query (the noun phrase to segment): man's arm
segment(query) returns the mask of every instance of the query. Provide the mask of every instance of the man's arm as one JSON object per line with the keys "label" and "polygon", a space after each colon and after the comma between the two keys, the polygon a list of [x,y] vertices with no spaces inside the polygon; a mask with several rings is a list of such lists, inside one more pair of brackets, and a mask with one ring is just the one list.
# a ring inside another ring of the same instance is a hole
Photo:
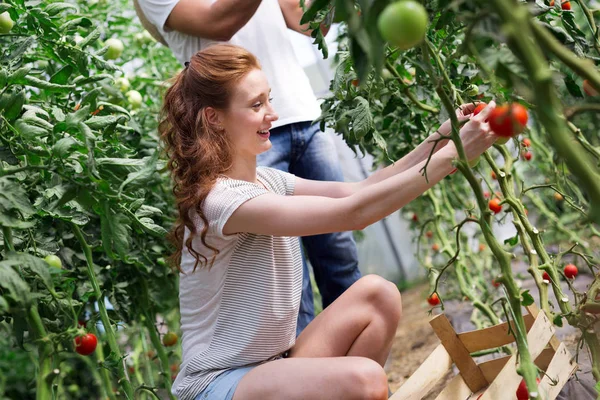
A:
{"label": "man's arm", "polygon": [[169,15],[165,24],[168,28],[179,32],[212,40],[223,41],[229,41],[233,35],[247,23],[254,14],[262,0],[219,0],[215,2],[208,0],[180,0]]}
{"label": "man's arm", "polygon": [[[311,35],[308,24],[300,25],[300,21],[304,12],[300,5],[299,0],[278,0],[287,26],[290,29],[310,37]],[[330,26],[323,24],[321,24],[320,28],[323,35],[328,33]],[[306,0],[306,7],[310,6],[310,1]]]}

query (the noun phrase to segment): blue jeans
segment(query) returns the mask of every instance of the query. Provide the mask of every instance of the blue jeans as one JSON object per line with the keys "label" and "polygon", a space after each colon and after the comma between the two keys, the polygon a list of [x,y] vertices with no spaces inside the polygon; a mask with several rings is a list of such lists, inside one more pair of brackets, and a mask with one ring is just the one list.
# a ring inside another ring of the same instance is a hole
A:
{"label": "blue jeans", "polygon": [[[273,145],[270,150],[258,156],[258,165],[271,167],[288,172],[305,179],[328,181],[343,181],[343,175],[334,144],[330,137],[319,129],[319,125],[308,122],[299,122],[272,129],[270,139]],[[361,276],[358,266],[357,248],[351,232],[338,232],[334,233],[302,237],[302,244],[312,266],[316,282],[322,297],[323,308],[327,307]],[[297,327],[297,336],[314,318],[314,302],[307,263],[303,251],[303,289]]]}

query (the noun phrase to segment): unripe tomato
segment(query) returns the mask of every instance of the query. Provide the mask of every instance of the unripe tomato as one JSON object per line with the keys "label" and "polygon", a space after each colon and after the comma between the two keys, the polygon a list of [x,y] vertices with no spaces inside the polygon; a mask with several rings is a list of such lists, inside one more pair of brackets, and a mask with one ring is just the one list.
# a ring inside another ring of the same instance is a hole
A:
{"label": "unripe tomato", "polygon": [[120,77],[116,79],[115,80],[115,84],[118,89],[122,92],[126,92],[128,91],[130,87],[130,83],[128,79],[124,77]]}
{"label": "unripe tomato", "polygon": [[468,96],[475,96],[479,94],[479,89],[477,85],[472,84],[468,86],[465,91]]}
{"label": "unripe tomato", "polygon": [[570,279],[574,279],[578,274],[578,268],[573,264],[567,264],[564,268],[564,273],[566,277]]}
{"label": "unripe tomato", "polygon": [[479,252],[483,252],[486,248],[485,244],[481,243],[479,245]]}
{"label": "unripe tomato", "polygon": [[542,275],[542,277],[543,279],[548,281],[549,283],[551,280],[551,279],[549,275],[545,270]]}
{"label": "unripe tomato", "polygon": [[438,244],[436,243],[434,243],[431,248],[433,248],[431,249],[435,252],[438,252],[440,248]]}
{"label": "unripe tomato", "polygon": [[0,34],[4,34],[9,33],[13,26],[14,26],[14,22],[11,17],[9,13],[6,11],[0,14]]}
{"label": "unripe tomato", "polygon": [[523,154],[522,154],[524,159],[528,161],[530,161],[532,158],[532,153],[529,151],[525,151],[527,152],[523,152]]}
{"label": "unripe tomato", "polygon": [[523,146],[525,147],[529,147],[531,146],[531,142],[530,139],[526,138],[524,138],[522,142]]}
{"label": "unripe tomato", "polygon": [[492,199],[488,202],[489,209],[496,214],[500,213],[502,211],[502,207],[500,203],[500,200],[496,198]]}
{"label": "unripe tomato", "polygon": [[[524,379],[523,379],[520,384],[516,392],[517,400],[529,400],[529,393]],[[539,378],[536,378],[537,383],[539,384],[540,382]]]}
{"label": "unripe tomato", "polygon": [[440,300],[437,294],[438,293],[434,293],[427,299],[428,303],[432,306],[435,306],[440,304]]}
{"label": "unripe tomato", "polygon": [[422,42],[427,31],[429,20],[426,10],[419,2],[412,0],[403,0],[389,4],[379,15],[377,23],[379,31],[384,40],[388,41],[392,45],[404,50],[412,48]]}
{"label": "unripe tomato", "polygon": [[138,91],[134,90],[129,90],[125,95],[132,109],[136,109],[140,107],[142,103],[142,96]]}
{"label": "unripe tomato", "polygon": [[587,79],[583,81],[583,89],[586,95],[591,96],[591,97],[598,96],[598,92],[590,83]]}
{"label": "unripe tomato", "polygon": [[111,38],[107,40],[106,39],[105,46],[108,46],[108,49],[104,56],[106,59],[111,60],[117,59],[122,53],[124,49],[124,46],[121,40],[115,38]]}
{"label": "unripe tomato", "polygon": [[60,269],[62,268],[62,262],[60,258],[58,256],[54,255],[50,254],[52,255],[47,255],[44,259],[44,261],[50,265],[50,266],[55,268]]}
{"label": "unripe tomato", "polygon": [[571,5],[570,1],[566,1],[561,4],[561,9],[565,11],[571,11]]}
{"label": "unripe tomato", "polygon": [[473,116],[475,116],[479,114],[487,105],[487,104],[482,102],[477,105],[473,111]]}
{"label": "unripe tomato", "polygon": [[528,118],[527,110],[521,105],[517,103],[512,103],[510,106],[506,104],[497,107],[490,113],[489,120],[490,129],[497,135],[502,137],[509,138],[514,136],[522,132],[527,124]]}
{"label": "unripe tomato", "polygon": [[85,335],[81,336],[75,338],[75,349],[78,354],[83,355],[88,355],[92,354],[95,350],[97,346],[97,340],[96,336],[92,333],[86,333]]}
{"label": "unripe tomato", "polygon": [[164,346],[168,347],[172,346],[176,344],[178,340],[178,337],[176,333],[172,332],[168,332],[168,333],[164,335],[162,341]]}

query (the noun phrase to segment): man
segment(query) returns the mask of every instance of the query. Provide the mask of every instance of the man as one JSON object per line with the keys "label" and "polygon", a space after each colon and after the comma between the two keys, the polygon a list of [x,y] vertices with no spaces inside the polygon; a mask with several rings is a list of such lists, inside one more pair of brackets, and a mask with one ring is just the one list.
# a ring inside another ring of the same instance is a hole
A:
{"label": "man", "polygon": [[[318,126],[310,123],[320,115],[319,105],[313,93],[308,79],[297,59],[288,36],[287,28],[309,36],[306,26],[300,26],[300,20],[303,12],[297,0],[137,0],[144,15],[157,29],[180,62],[184,64],[198,51],[215,42],[229,42],[243,47],[257,56],[272,88],[273,104],[280,120],[274,122],[271,132],[272,149],[258,157],[258,165],[268,166],[292,173],[302,178],[317,180],[342,181],[343,177],[333,142]],[[325,308],[361,276],[358,267],[356,245],[350,231],[332,234],[303,237],[302,242],[312,266]],[[307,265],[304,261],[303,291],[297,328],[298,335],[314,317],[313,295]],[[325,33],[329,27],[321,27]]]}

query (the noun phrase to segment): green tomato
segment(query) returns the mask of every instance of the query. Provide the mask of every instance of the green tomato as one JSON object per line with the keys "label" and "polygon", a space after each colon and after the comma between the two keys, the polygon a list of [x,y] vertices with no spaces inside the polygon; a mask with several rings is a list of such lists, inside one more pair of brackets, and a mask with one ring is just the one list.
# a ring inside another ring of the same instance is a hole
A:
{"label": "green tomato", "polygon": [[469,96],[476,96],[478,93],[479,95],[479,89],[477,85],[471,84],[466,88],[465,93]]}
{"label": "green tomato", "polygon": [[125,95],[132,109],[136,109],[140,107],[142,103],[142,96],[138,91],[134,90],[129,90]]}
{"label": "green tomato", "polygon": [[47,255],[44,259],[44,261],[50,265],[50,266],[58,269],[62,269],[62,262],[60,258],[58,256],[54,255],[50,254],[52,255]]}
{"label": "green tomato", "polygon": [[14,26],[14,22],[11,17],[9,13],[6,11],[0,14],[0,33],[4,34],[9,33],[13,26]]}
{"label": "green tomato", "polygon": [[106,39],[105,46],[108,46],[108,49],[104,56],[106,59],[111,60],[117,59],[122,53],[124,49],[124,46],[121,40],[115,38],[111,38],[107,40]]}
{"label": "green tomato", "polygon": [[384,80],[385,81],[393,80],[394,76],[387,68],[383,68],[382,73],[381,75]]}
{"label": "green tomato", "polygon": [[127,92],[130,87],[130,83],[128,79],[124,77],[120,77],[115,80],[115,84],[118,89],[122,92]]}
{"label": "green tomato", "polygon": [[377,22],[379,31],[382,37],[391,44],[403,50],[409,49],[417,45],[422,42],[427,31],[429,20],[426,10],[419,2],[412,0],[402,0],[388,5],[379,16]]}

